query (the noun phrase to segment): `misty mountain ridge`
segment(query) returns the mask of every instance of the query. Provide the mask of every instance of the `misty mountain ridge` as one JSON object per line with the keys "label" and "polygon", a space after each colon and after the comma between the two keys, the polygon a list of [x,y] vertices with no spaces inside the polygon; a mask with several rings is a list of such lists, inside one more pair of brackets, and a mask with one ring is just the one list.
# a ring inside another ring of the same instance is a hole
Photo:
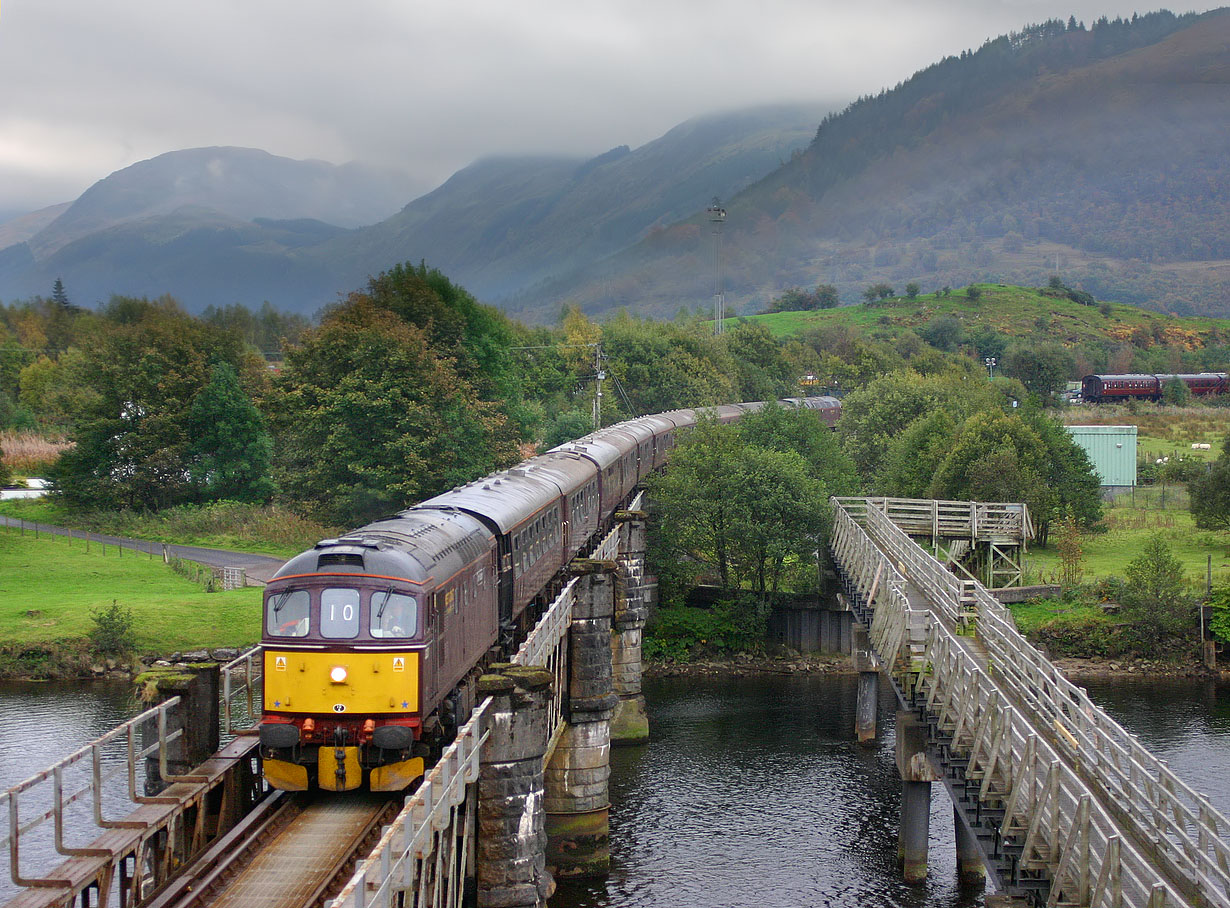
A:
{"label": "misty mountain ridge", "polygon": [[209,149],[193,150],[186,189],[168,175],[98,184],[28,241],[0,249],[0,298],[46,292],[57,275],[82,302],[116,293],[176,295],[191,310],[238,301],[310,312],[398,262],[424,259],[479,296],[529,320],[554,320],[565,301],[599,314],[623,307],[655,316],[711,306],[713,249],[703,209],[716,194],[728,209],[722,256],[726,299],[741,312],[757,311],[788,287],[835,283],[849,303],[870,283],[917,281],[926,290],[987,280],[1041,286],[1053,272],[1097,296],[1181,313],[1230,315],[1230,166],[1224,147],[1230,124],[1230,10],[1199,15],[1160,13],[1083,25],[1055,20],[1025,29],[929,67],[899,85],[826,116],[823,105],[766,108],[694,119],[637,149],[620,146],[590,158],[545,155],[483,158],[377,223],[355,227],[290,200],[245,193],[243,178],[201,204],[197,188],[230,175],[209,170]]}
{"label": "misty mountain ridge", "polygon": [[[480,295],[494,298],[629,245],[656,223],[681,217],[716,193],[731,194],[763,176],[808,142],[825,105],[768,107],[698,118],[635,150],[622,146],[592,158],[577,156],[490,157],[463,169],[436,190],[410,202],[392,216],[357,230],[331,229],[309,221],[346,225],[341,168],[280,158],[252,149],[198,149],[169,153],[122,170],[94,185],[47,227],[0,251],[0,299],[45,293],[58,276],[81,302],[105,300],[112,293],[154,296],[170,292],[192,310],[239,301],[255,305],[266,299],[283,308],[310,313],[398,262],[425,259]],[[371,193],[388,211],[397,191],[387,185]]]}
{"label": "misty mountain ridge", "polygon": [[[977,51],[941,61],[891,90],[860,100],[822,123],[807,151],[728,202],[723,251],[726,296],[740,311],[753,312],[790,285],[837,284],[845,301],[854,302],[869,283],[917,281],[926,290],[984,280],[1041,285],[1054,271],[1096,295],[1184,313],[1230,314],[1230,179],[1223,138],[1230,133],[1230,12],[1222,10],[1200,16],[1156,13],[1126,21],[1099,20],[1090,28],[1054,21],[990,41]],[[508,304],[525,318],[552,318],[564,298],[596,313],[623,306],[662,315],[711,305],[712,275],[703,216],[699,214],[567,279],[543,285]]]}

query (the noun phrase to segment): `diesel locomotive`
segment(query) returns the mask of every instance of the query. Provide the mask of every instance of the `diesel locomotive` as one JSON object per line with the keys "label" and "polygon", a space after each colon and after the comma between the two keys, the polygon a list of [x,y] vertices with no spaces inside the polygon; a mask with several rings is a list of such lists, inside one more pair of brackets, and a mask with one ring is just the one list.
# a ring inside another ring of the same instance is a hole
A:
{"label": "diesel locomotive", "polygon": [[[346,791],[365,785],[376,791],[401,791],[424,773],[424,758],[449,739],[473,709],[477,677],[492,660],[509,656],[552,591],[552,580],[611,523],[612,516],[650,472],[663,466],[678,437],[703,414],[727,423],[764,404],[743,403],[699,410],[683,409],[621,422],[331,540],[327,539],[285,563],[265,589],[262,640],[264,651],[264,715],[259,732],[266,781],[278,789]],[[842,410],[834,397],[783,400],[783,405],[815,409],[831,428]]]}

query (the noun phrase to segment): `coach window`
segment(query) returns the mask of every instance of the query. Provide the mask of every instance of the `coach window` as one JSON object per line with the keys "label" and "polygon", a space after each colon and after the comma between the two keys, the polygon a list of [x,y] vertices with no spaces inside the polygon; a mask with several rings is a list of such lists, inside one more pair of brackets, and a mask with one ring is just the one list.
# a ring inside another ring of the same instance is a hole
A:
{"label": "coach window", "polygon": [[332,638],[352,638],[357,635],[359,627],[359,610],[360,598],[358,590],[349,588],[329,588],[322,591],[320,611],[322,636]]}
{"label": "coach window", "polygon": [[374,593],[370,604],[370,635],[375,638],[397,637],[402,638],[413,637],[417,631],[417,608],[415,600],[412,596],[387,590]]}
{"label": "coach window", "polygon": [[307,635],[309,628],[309,617],[310,595],[306,590],[287,590],[270,596],[266,604],[266,627],[269,635],[280,637],[301,637]]}

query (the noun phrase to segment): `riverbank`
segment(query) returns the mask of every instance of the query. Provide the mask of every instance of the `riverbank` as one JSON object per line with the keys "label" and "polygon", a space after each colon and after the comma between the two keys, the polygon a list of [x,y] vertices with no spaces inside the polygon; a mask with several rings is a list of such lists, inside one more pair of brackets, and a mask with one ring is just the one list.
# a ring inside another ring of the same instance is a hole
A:
{"label": "riverbank", "polygon": [[[644,664],[643,673],[646,678],[675,678],[724,676],[744,677],[762,674],[806,675],[813,674],[839,675],[856,673],[849,655],[831,653],[811,654],[786,653],[779,655],[738,654],[730,657],[705,659],[692,662],[649,661]],[[1215,679],[1230,680],[1230,663],[1211,671],[1194,659],[1188,662],[1141,659],[1108,659],[1104,660],[1065,658],[1052,661],[1072,681],[1125,678],[1140,679]]]}
{"label": "riverbank", "polygon": [[49,644],[7,644],[0,647],[0,681],[55,681],[130,680],[158,663],[168,664],[214,662],[225,664],[245,652],[251,646],[204,648],[160,654],[146,653],[134,656],[106,656],[91,651],[86,640],[71,640]]}

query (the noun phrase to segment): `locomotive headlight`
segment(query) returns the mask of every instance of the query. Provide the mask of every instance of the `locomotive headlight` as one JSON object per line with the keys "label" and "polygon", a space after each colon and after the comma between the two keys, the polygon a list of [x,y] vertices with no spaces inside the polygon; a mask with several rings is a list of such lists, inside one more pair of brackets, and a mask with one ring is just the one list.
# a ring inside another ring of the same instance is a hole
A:
{"label": "locomotive headlight", "polygon": [[330,678],[333,684],[341,684],[346,681],[348,673],[346,667],[342,666],[335,666],[330,671]]}

